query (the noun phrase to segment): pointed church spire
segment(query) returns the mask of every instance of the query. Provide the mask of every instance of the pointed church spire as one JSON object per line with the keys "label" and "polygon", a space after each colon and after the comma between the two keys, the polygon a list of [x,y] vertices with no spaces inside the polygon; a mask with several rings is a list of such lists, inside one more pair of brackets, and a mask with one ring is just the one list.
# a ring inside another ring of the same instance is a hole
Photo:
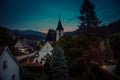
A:
{"label": "pointed church spire", "polygon": [[63,36],[64,33],[64,29],[61,22],[60,17],[60,13],[59,16],[58,14],[59,18],[58,24],[56,30],[56,41],[62,36]]}
{"label": "pointed church spire", "polygon": [[61,22],[60,17],[60,12],[58,16],[59,16],[59,19],[58,24],[56,30],[64,30],[64,29]]}

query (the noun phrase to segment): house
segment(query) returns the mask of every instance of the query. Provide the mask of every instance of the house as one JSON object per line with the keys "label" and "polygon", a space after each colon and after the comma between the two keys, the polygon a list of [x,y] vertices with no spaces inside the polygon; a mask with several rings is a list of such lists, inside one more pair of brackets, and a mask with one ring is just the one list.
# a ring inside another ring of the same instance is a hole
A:
{"label": "house", "polygon": [[7,46],[6,47],[4,46],[0,46],[0,80],[20,80],[20,69],[21,69],[17,61]]}
{"label": "house", "polygon": [[42,63],[42,65],[44,65],[46,58],[48,55],[51,56],[53,48],[49,42],[46,42],[42,49],[40,50],[38,54],[38,58],[36,59],[38,63]]}
{"label": "house", "polygon": [[28,50],[29,46],[27,42],[23,40],[18,40],[14,47],[15,47],[15,48],[18,52],[27,53],[28,53]]}

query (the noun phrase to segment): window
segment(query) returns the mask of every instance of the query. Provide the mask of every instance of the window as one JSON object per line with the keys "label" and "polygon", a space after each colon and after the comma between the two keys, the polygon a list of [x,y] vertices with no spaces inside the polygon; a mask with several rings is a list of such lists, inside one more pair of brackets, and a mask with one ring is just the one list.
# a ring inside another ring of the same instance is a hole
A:
{"label": "window", "polygon": [[12,75],[12,80],[15,80],[15,75]]}
{"label": "window", "polygon": [[61,33],[59,33],[59,36],[61,36]]}
{"label": "window", "polygon": [[44,61],[44,58],[41,58],[41,61]]}
{"label": "window", "polygon": [[7,60],[3,61],[3,69],[6,69],[7,67],[7,61],[5,61]]}

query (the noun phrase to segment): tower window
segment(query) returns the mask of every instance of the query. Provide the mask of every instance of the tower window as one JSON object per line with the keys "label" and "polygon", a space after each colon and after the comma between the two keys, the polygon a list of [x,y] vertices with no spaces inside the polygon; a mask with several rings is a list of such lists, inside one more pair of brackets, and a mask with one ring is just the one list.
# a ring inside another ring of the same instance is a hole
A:
{"label": "tower window", "polygon": [[61,36],[61,33],[59,33],[59,36]]}
{"label": "tower window", "polygon": [[59,30],[59,33],[61,33],[61,30]]}

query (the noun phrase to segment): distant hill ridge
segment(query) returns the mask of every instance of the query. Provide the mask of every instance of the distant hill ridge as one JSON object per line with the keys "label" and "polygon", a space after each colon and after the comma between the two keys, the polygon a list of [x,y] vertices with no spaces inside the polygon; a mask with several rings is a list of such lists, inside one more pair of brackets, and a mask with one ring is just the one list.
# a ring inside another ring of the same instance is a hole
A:
{"label": "distant hill ridge", "polygon": [[3,27],[0,27],[0,31],[4,29],[6,29],[9,34],[10,32],[11,36],[12,34],[19,38],[25,38],[36,39],[40,39],[44,40],[46,38],[46,34],[41,32],[30,30],[14,30]]}
{"label": "distant hill ridge", "polygon": [[[5,29],[11,34],[13,34],[17,37],[22,38],[20,37],[24,38],[29,37],[27,38],[36,39],[40,39],[45,40],[46,36],[46,34],[41,32],[30,30],[14,30],[10,29],[0,26],[0,31]],[[108,29],[112,34],[115,33],[119,33],[120,31],[120,20],[113,22],[106,26],[104,28]],[[76,31],[71,31],[73,32],[65,32],[66,35],[75,35]]]}

